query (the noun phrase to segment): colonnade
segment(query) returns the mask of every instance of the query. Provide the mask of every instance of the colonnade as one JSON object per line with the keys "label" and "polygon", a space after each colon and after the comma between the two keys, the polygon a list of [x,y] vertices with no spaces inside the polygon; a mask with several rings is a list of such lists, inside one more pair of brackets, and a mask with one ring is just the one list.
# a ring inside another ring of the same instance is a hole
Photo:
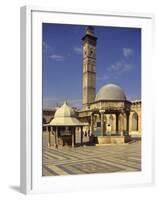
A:
{"label": "colonnade", "polygon": [[[59,140],[60,134],[59,129],[61,127],[55,126],[57,127],[50,126],[46,126],[46,132],[48,132],[48,147],[51,147],[52,146],[51,141],[51,135],[53,135],[54,136],[53,145],[55,148],[58,148],[59,144]],[[71,135],[72,147],[74,147],[76,143],[76,127],[73,126],[68,128],[72,129],[69,131],[71,131]],[[80,130],[80,137],[81,147],[83,144],[83,128],[81,125]]]}
{"label": "colonnade", "polygon": [[[94,116],[95,114],[99,114],[100,116],[101,133],[102,136],[105,135],[105,130],[104,123],[105,123],[104,119],[104,115],[107,114],[111,114],[115,115],[114,119],[112,120],[115,120],[115,131],[118,135],[120,131],[121,136],[125,130],[128,134],[129,132],[129,112],[117,112],[111,113],[107,112],[104,110],[99,110],[99,112],[97,113],[93,113],[92,111],[90,118],[90,130],[92,134],[94,131]],[[125,128],[124,126],[125,123]]]}

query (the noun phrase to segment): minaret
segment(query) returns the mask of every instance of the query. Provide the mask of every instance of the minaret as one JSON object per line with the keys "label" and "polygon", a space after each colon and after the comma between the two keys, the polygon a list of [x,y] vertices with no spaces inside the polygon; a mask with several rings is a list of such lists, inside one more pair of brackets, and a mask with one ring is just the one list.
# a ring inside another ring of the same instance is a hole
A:
{"label": "minaret", "polygon": [[86,29],[86,33],[84,37],[82,38],[83,44],[83,83],[83,110],[89,109],[89,107],[90,103],[94,102],[96,93],[96,43],[97,39],[94,35],[94,29],[92,26],[88,26]]}

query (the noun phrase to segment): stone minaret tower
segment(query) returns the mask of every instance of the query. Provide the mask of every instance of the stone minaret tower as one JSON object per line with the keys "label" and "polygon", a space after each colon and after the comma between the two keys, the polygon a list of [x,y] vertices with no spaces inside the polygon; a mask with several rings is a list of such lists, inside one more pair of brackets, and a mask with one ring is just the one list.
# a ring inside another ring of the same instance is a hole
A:
{"label": "stone minaret tower", "polygon": [[84,37],[82,38],[83,44],[83,103],[83,110],[88,109],[89,109],[89,107],[90,103],[94,102],[96,93],[96,42],[97,38],[94,35],[94,29],[92,26],[88,26],[86,29],[86,33]]}

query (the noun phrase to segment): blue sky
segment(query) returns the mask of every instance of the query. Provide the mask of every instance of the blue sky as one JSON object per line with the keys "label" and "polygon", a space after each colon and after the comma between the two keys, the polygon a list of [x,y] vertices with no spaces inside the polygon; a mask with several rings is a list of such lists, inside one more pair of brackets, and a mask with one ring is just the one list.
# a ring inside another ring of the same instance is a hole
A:
{"label": "blue sky", "polygon": [[[58,104],[62,104],[66,99],[72,106],[81,107],[82,99],[82,44],[81,39],[84,35],[86,26],[80,25],[47,24],[45,23],[42,28],[43,36],[42,42],[43,58],[43,108],[52,108]],[[124,91],[128,100],[141,99],[141,29],[135,28],[106,27],[95,26],[95,36],[98,38],[96,52],[96,93],[104,84],[113,83],[119,85]]]}

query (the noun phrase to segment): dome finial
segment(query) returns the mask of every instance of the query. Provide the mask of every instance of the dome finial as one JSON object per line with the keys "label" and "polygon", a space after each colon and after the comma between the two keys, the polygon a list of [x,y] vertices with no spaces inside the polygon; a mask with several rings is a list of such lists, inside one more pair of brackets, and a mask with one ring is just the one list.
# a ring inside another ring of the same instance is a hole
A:
{"label": "dome finial", "polygon": [[65,100],[63,105],[69,105],[67,100]]}
{"label": "dome finial", "polygon": [[61,107],[56,110],[54,117],[70,117],[71,115],[71,117],[75,115],[74,110],[68,105],[66,101],[65,101]]}

